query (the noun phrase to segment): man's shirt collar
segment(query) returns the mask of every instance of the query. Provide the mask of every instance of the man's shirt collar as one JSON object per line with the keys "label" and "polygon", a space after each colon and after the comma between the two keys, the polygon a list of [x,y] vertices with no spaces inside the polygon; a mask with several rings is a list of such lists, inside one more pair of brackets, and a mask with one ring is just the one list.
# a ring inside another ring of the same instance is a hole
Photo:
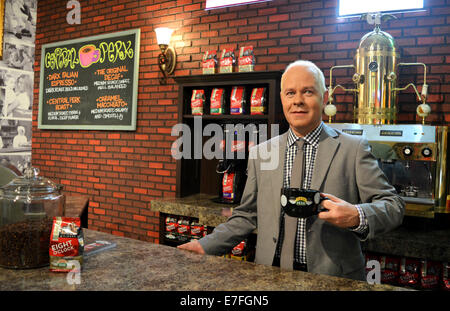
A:
{"label": "man's shirt collar", "polygon": [[289,128],[287,141],[288,147],[291,147],[297,140],[302,139],[306,142],[311,145],[315,148],[319,147],[318,146],[320,134],[323,127],[323,120],[316,128],[305,136],[303,137],[299,137],[295,135],[291,128]]}

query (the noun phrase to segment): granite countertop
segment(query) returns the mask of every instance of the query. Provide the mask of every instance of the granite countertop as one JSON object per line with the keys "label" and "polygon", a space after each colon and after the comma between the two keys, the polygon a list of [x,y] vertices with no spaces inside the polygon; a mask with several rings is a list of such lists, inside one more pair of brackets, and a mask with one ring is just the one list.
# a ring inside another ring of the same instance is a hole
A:
{"label": "granite countertop", "polygon": [[151,210],[169,214],[198,218],[200,223],[207,226],[214,227],[226,221],[231,214],[234,207],[239,206],[236,204],[232,204],[216,203],[211,200],[217,196],[205,194],[197,194],[191,196],[180,198],[168,198],[157,200],[151,200]]}
{"label": "granite countertop", "polygon": [[392,231],[381,235],[377,238],[365,241],[362,245],[363,250],[398,256],[409,257],[439,261],[450,261],[450,230],[448,229],[424,231],[414,230],[403,227],[400,227]]}
{"label": "granite countertop", "polygon": [[385,285],[371,285],[365,282],[298,271],[284,271],[277,267],[271,267],[243,261],[208,255],[199,255],[172,247],[116,236],[110,234],[84,229],[86,245],[99,239],[117,243],[117,247],[87,257],[84,262],[80,277],[80,284],[67,284],[67,273],[60,273],[50,272],[48,267],[35,269],[17,270],[0,268],[0,291],[18,290],[63,291],[108,291],[139,290],[174,291],[281,291],[328,290],[375,291],[403,291],[407,289]]}
{"label": "granite countertop", "polygon": [[[408,229],[404,227],[400,227],[392,231],[381,235],[374,239],[368,240],[362,243],[363,251],[380,253],[388,255],[400,256],[426,259],[440,261],[450,261],[450,229],[425,231]],[[214,227],[221,223],[225,222],[232,212],[232,208],[238,205],[234,205],[218,204],[211,201],[215,196],[204,194],[197,194],[188,197],[153,200],[151,203],[151,209],[162,213],[199,218],[199,222],[208,226]]]}

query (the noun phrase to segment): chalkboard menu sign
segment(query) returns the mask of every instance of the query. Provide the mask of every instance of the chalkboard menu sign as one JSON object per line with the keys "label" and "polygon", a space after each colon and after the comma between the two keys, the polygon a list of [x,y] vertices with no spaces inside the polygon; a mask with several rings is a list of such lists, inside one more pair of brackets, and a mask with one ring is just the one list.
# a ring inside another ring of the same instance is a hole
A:
{"label": "chalkboard menu sign", "polygon": [[38,128],[43,129],[126,130],[132,131],[136,129],[136,120],[137,104],[140,42],[140,28],[126,31],[48,44],[42,46],[41,60]]}

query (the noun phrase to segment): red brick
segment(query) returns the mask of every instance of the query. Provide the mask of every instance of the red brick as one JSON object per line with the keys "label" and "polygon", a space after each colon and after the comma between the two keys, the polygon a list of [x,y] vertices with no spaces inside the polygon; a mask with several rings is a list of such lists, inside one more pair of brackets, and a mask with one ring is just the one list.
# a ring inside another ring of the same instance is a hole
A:
{"label": "red brick", "polygon": [[121,5],[113,6],[112,9],[113,13],[115,11],[119,11],[124,9],[124,5],[123,4]]}
{"label": "red brick", "polygon": [[107,150],[106,146],[95,146],[94,148],[95,152],[105,152]]}
{"label": "red brick", "polygon": [[145,222],[147,219],[147,217],[139,215],[133,215],[133,219],[138,221]]}
{"label": "red brick", "polygon": [[289,18],[289,14],[280,14],[276,15],[273,15],[269,16],[269,22],[274,22],[287,21]]}
{"label": "red brick", "polygon": [[417,38],[417,44],[420,45],[434,45],[443,44],[445,41],[445,37],[441,36],[436,36],[438,37],[421,37]]}
{"label": "red brick", "polygon": [[301,42],[304,44],[313,43],[319,43],[323,41],[323,36],[319,35],[320,36],[304,36],[301,38]]}
{"label": "red brick", "polygon": [[133,153],[134,151],[134,149],[132,148],[126,147],[122,147],[120,150],[120,152],[125,153]]}
{"label": "red brick", "polygon": [[93,209],[94,214],[105,215],[106,213],[104,209],[96,208]]}
{"label": "red brick", "polygon": [[170,171],[164,170],[156,170],[156,175],[163,176],[170,176]]}
{"label": "red brick", "polygon": [[301,28],[297,29],[294,29],[290,31],[290,36],[295,36],[308,35],[312,33],[312,28]]}
{"label": "red brick", "polygon": [[151,163],[153,162],[149,163],[149,168],[162,168],[163,166],[163,164],[161,163]]}
{"label": "red brick", "polygon": [[120,134],[118,133],[109,133],[108,135],[108,139],[120,139]]}
{"label": "red brick", "polygon": [[121,192],[114,192],[113,195],[113,197],[117,198],[121,198],[124,199],[125,197],[125,193]]}
{"label": "red brick", "polygon": [[147,235],[153,237],[158,238],[159,236],[159,232],[151,231],[147,231]]}

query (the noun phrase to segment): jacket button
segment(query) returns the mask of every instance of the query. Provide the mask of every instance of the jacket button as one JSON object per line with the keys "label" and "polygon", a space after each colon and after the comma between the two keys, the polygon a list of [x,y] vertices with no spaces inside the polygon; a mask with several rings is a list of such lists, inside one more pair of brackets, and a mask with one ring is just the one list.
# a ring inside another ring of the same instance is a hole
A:
{"label": "jacket button", "polygon": [[277,240],[274,236],[273,238],[273,242],[276,243],[277,241]]}

